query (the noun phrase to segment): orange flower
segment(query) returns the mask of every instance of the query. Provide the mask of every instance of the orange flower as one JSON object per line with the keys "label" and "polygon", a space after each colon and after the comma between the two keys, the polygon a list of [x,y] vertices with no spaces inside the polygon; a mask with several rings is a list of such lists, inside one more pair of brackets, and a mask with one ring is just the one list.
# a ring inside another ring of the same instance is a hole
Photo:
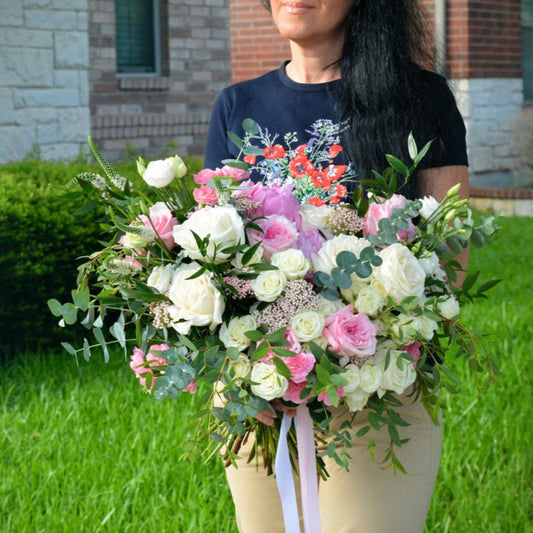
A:
{"label": "orange flower", "polygon": [[267,159],[276,159],[281,158],[285,156],[286,152],[283,146],[278,144],[276,145],[272,145],[274,146],[264,148],[264,157]]}
{"label": "orange flower", "polygon": [[347,165],[330,165],[326,171],[325,171],[331,180],[332,181],[338,180],[344,173],[346,171]]}
{"label": "orange flower", "polygon": [[343,198],[346,196],[347,190],[346,186],[341,184],[340,184],[336,186],[336,195],[341,198]]}
{"label": "orange flower", "polygon": [[303,155],[293,158],[289,163],[289,169],[292,176],[296,178],[300,178],[306,175],[312,175],[315,170],[313,163],[309,160],[307,156]]}
{"label": "orange flower", "polygon": [[316,206],[320,207],[325,205],[325,203],[321,198],[317,197],[312,197],[308,202],[309,205]]}
{"label": "orange flower", "polygon": [[331,184],[332,180],[331,179],[326,172],[315,171],[311,178],[312,184],[316,187],[322,188],[327,191],[331,188]]}
{"label": "orange flower", "polygon": [[243,159],[244,161],[251,165],[254,165],[256,161],[256,156],[252,155],[247,155],[243,157]]}
{"label": "orange flower", "polygon": [[302,144],[296,148],[296,151],[298,155],[303,156],[305,155],[305,149],[307,148],[307,144]]}
{"label": "orange flower", "polygon": [[329,155],[332,159],[336,157],[339,153],[343,151],[343,147],[342,146],[338,144],[333,144],[329,149]]}
{"label": "orange flower", "polygon": [[340,199],[338,196],[334,195],[335,196],[330,197],[329,202],[330,205],[334,205],[339,203]]}

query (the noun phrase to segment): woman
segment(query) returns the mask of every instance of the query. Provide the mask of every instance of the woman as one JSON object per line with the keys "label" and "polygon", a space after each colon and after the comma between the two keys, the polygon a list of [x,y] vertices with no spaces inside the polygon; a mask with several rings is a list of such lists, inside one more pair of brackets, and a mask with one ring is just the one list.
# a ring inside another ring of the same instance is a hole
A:
{"label": "woman", "polygon": [[[429,64],[422,9],[416,0],[264,0],[280,33],[290,41],[291,59],[279,69],[256,79],[234,85],[224,90],[216,102],[211,122],[206,153],[206,167],[216,168],[223,159],[235,157],[239,151],[227,137],[227,130],[243,135],[241,124],[244,118],[253,118],[268,138],[282,144],[288,132],[304,143],[313,136],[317,124],[330,123],[339,124],[340,142],[345,149],[336,157],[351,164],[359,177],[369,177],[373,169],[380,171],[387,167],[384,154],[392,154],[408,162],[407,136],[412,131],[419,147],[434,138],[431,149],[414,178],[403,191],[408,196],[432,195],[440,200],[451,186],[460,183],[463,195],[468,194],[468,176],[464,126],[452,94],[443,78],[421,67]],[[378,462],[388,444],[388,432],[377,436],[376,462],[370,460],[365,439],[354,437],[349,473],[332,462],[327,465],[331,476],[319,489],[322,531],[326,533],[360,532],[365,533],[415,533],[423,531],[439,464],[442,438],[441,428],[433,425],[421,404],[405,396],[400,414],[411,423],[400,436],[411,439],[398,452],[408,475],[380,469]],[[227,474],[235,503],[239,530],[243,533],[282,532],[284,528],[276,482],[243,460],[237,469],[230,467]],[[364,413],[359,413],[353,425],[353,435],[366,424]],[[267,415],[261,421],[272,423]],[[240,456],[247,457],[245,449]]]}

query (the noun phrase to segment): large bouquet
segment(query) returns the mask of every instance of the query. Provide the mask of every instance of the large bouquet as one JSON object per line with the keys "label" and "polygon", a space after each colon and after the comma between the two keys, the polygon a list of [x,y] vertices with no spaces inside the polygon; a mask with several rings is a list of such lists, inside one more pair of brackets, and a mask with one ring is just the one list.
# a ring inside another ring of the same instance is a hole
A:
{"label": "large bouquet", "polygon": [[[191,193],[183,180],[188,171],[180,157],[137,164],[143,181],[119,177],[90,143],[105,172],[103,176],[87,173],[74,179],[91,198],[89,206],[105,205],[103,225],[110,237],[81,264],[72,303],[49,302],[50,309],[66,325],[78,320],[94,334],[95,343],[86,338],[81,349],[62,343],[68,353],[82,352],[87,359],[98,344],[109,358],[108,345],[117,342],[131,358],[131,367],[147,391],[159,400],[196,392],[197,409],[184,450],[202,449],[207,456],[222,454],[228,464],[235,461],[244,438],[256,439],[250,460],[261,461],[271,473],[279,437],[281,415],[270,425],[261,422],[263,412],[285,413],[304,406],[312,419],[314,443],[318,446],[328,434],[335,408],[339,406],[352,413],[367,409],[369,425],[358,434],[386,428],[391,441],[384,463],[402,469],[395,449],[403,444],[400,427],[407,425],[397,412],[401,394],[408,392],[421,400],[437,424],[441,389],[457,392],[459,383],[449,366],[450,358],[464,357],[479,377],[495,377],[496,366],[479,346],[480,337],[459,322],[460,304],[482,296],[495,282],[475,287],[479,273],[468,275],[461,287],[455,285],[461,267],[454,257],[469,244],[485,245],[498,229],[491,216],[474,222],[466,200],[459,199],[457,186],[451,189],[441,203],[430,197],[407,201],[399,192],[429,147],[418,151],[413,138],[409,137],[410,166],[389,155],[390,168],[355,188],[351,168],[332,162],[342,149],[326,124],[316,126],[330,141],[301,146],[294,138],[291,146],[272,143],[252,120],[244,121],[245,139],[230,134],[243,156],[217,169],[205,169],[193,177],[198,186]],[[346,467],[350,437],[350,416],[324,452]],[[294,462],[299,454],[295,438],[289,433],[288,448]],[[248,180],[250,167],[257,169],[264,180],[254,183]],[[318,473],[327,477],[322,457],[317,453]]]}

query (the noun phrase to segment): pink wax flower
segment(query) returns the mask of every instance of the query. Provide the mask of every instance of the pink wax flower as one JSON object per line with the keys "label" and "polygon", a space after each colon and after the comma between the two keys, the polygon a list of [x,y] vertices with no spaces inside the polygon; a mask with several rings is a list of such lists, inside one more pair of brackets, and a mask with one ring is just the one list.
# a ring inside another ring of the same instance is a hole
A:
{"label": "pink wax flower", "polygon": [[266,259],[270,258],[272,254],[289,249],[295,244],[298,236],[298,232],[295,224],[283,216],[277,215],[273,215],[265,219],[258,220],[257,223],[262,229],[263,233],[254,229],[247,229],[248,242],[252,245],[262,240],[263,254]]}
{"label": "pink wax flower", "polygon": [[403,350],[413,357],[414,361],[415,361],[414,366],[416,369],[416,365],[418,360],[420,356],[420,350],[421,342],[416,340],[411,344],[409,345],[404,347]]}
{"label": "pink wax flower", "polygon": [[[393,196],[382,203],[371,203],[368,208],[365,218],[365,227],[363,232],[364,236],[377,234],[379,228],[378,224],[381,219],[391,218],[393,209],[402,209],[405,205],[406,199],[403,195],[395,194]],[[410,218],[408,221],[409,226],[407,230],[402,230],[398,231],[398,239],[403,242],[406,242],[413,239],[415,235],[414,227]]]}
{"label": "pink wax flower", "polygon": [[[165,351],[169,349],[169,346],[165,344],[159,345],[152,345],[145,357],[144,351],[138,348],[134,348],[131,357],[130,367],[134,371],[142,386],[146,386],[147,375],[154,376],[152,367],[163,366],[168,366],[166,359],[157,354]],[[151,393],[153,388],[154,383],[153,378],[148,392]]]}
{"label": "pink wax flower", "polygon": [[[327,406],[331,406],[333,404],[332,403],[328,396],[326,391],[322,391],[324,392],[319,393],[317,397],[318,400],[322,402]],[[337,393],[340,399],[344,393],[344,390],[342,386],[337,388]]]}
{"label": "pink wax flower", "polygon": [[169,250],[175,246],[175,242],[173,236],[173,229],[178,223],[177,219],[163,202],[157,202],[149,209],[149,216],[141,215],[139,217],[145,226],[155,231],[160,239]]}
{"label": "pink wax flower", "polygon": [[329,344],[336,353],[350,357],[367,357],[375,354],[377,342],[376,337],[379,326],[373,324],[366,314],[362,313],[353,314],[353,305],[348,305],[333,314],[326,317],[323,333]]}
{"label": "pink wax flower", "polygon": [[199,188],[194,188],[193,193],[194,198],[198,204],[208,205],[213,206],[217,203],[218,197],[215,189],[206,185],[203,185]]}
{"label": "pink wax flower", "polygon": [[309,394],[306,398],[301,398],[301,394],[303,390],[306,385],[306,382],[297,383],[292,380],[289,380],[287,389],[283,397],[284,400],[297,404],[305,403],[309,397]]}
{"label": "pink wax flower", "polygon": [[291,372],[291,379],[296,383],[301,383],[306,381],[306,376],[313,370],[315,363],[315,357],[310,353],[303,352],[291,357],[284,357],[283,360]]}

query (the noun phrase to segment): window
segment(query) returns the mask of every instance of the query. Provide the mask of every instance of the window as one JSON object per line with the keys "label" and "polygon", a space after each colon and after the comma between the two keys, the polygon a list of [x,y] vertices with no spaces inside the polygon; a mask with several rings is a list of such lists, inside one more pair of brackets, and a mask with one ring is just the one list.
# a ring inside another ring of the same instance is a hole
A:
{"label": "window", "polygon": [[524,99],[528,101],[533,101],[533,0],[522,0],[522,62],[524,89]]}
{"label": "window", "polygon": [[117,73],[122,74],[149,75],[157,75],[161,74],[160,53],[159,0],[115,0]]}

